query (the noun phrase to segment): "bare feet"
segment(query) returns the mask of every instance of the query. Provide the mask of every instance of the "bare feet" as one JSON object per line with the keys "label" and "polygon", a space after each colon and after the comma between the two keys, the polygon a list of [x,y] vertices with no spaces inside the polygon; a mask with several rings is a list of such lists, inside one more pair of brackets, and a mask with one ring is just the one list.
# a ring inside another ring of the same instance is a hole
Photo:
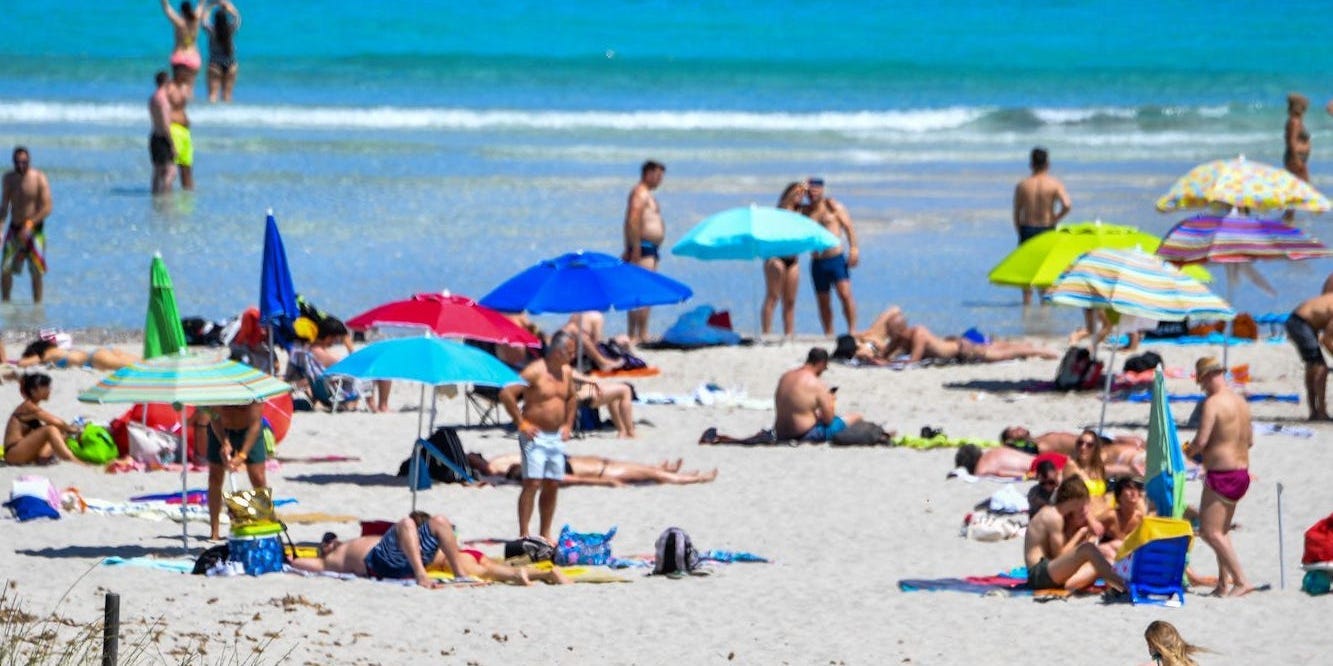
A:
{"label": "bare feet", "polygon": [[667,471],[678,472],[681,468],[683,464],[683,458],[677,458],[674,462],[668,465],[664,466]]}
{"label": "bare feet", "polygon": [[700,478],[702,482],[711,482],[717,478],[718,472],[718,468],[715,468],[706,474],[701,474]]}
{"label": "bare feet", "polygon": [[1248,585],[1239,585],[1232,588],[1226,596],[1231,597],[1239,597],[1247,595],[1251,592],[1255,591],[1255,587]]}
{"label": "bare feet", "polygon": [[551,577],[553,580],[553,584],[564,585],[571,584],[573,581],[558,567],[552,567],[551,572]]}
{"label": "bare feet", "polygon": [[718,443],[718,431],[716,427],[710,427],[702,433],[698,442],[700,444],[714,444]]}
{"label": "bare feet", "polygon": [[527,567],[518,568],[518,576],[519,580],[517,584],[521,586],[529,586],[533,584],[529,576]]}
{"label": "bare feet", "polygon": [[1218,582],[1217,577],[1199,574],[1194,573],[1192,569],[1187,568],[1186,574],[1189,584],[1193,587],[1216,586]]}

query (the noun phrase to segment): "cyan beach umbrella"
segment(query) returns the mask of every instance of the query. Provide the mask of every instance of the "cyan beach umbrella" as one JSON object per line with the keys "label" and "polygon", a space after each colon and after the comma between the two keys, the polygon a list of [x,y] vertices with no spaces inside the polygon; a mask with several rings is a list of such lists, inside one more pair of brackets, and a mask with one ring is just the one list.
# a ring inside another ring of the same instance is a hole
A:
{"label": "cyan beach umbrella", "polygon": [[1159,516],[1178,519],[1182,518],[1186,504],[1184,496],[1186,476],[1186,463],[1165,389],[1163,370],[1159,367],[1155,369],[1147,440],[1145,474],[1145,490],[1147,498],[1152,502]]}
{"label": "cyan beach umbrella", "polygon": [[835,248],[840,244],[839,239],[825,228],[808,217],[788,210],[753,204],[749,206],[733,208],[708,216],[693,227],[671,250],[673,254],[707,260],[750,260],[792,255]]}
{"label": "cyan beach umbrella", "polygon": [[[1229,320],[1236,316],[1230,305],[1210,292],[1204,285],[1157,257],[1138,250],[1101,249],[1089,252],[1077,259],[1051,287],[1047,297],[1054,303],[1088,309],[1104,309],[1123,315],[1156,321],[1180,321],[1189,317]],[[1108,370],[1098,431],[1103,428],[1113,372]],[[1114,368],[1115,350],[1113,346],[1109,368]]]}
{"label": "cyan beach umbrella", "polygon": [[[292,391],[289,385],[251,367],[225,359],[189,354],[173,354],[139,362],[117,370],[77,397],[79,401],[93,403],[156,403],[171,404],[178,413],[179,421],[184,424],[184,406],[211,406],[245,404],[264,401],[268,398]],[[182,464],[181,476],[182,492],[182,536],[184,548],[189,549],[186,516],[187,472],[189,465],[187,458],[185,428],[181,428],[179,436],[179,454]]]}
{"label": "cyan beach umbrella", "polygon": [[164,355],[181,353],[186,348],[185,337],[170,275],[160,254],[155,254],[150,265],[150,281],[147,311],[144,332],[143,359],[150,359]]}
{"label": "cyan beach umbrella", "polygon": [[629,310],[644,307],[681,303],[694,294],[689,287],[673,279],[603,253],[579,251],[544,260],[505,281],[480,300],[481,305],[503,312],[556,313],[573,313],[586,311]]}
{"label": "cyan beach umbrella", "polygon": [[[454,341],[429,336],[409,337],[378,341],[355,352],[327,369],[328,374],[346,375],[369,380],[402,380],[422,383],[422,404],[424,408],[425,387],[449,384],[469,384],[499,387],[525,383],[517,373],[493,356],[479,349]],[[408,480],[412,490],[412,510],[416,508],[419,451],[424,434],[422,428],[424,413],[424,409],[419,410],[418,435],[412,451],[412,472]],[[433,394],[429,431],[434,429],[436,410]]]}
{"label": "cyan beach umbrella", "polygon": [[[270,355],[270,368],[273,367],[272,348],[276,330],[282,331],[289,330],[300,314],[283,242],[271,208],[267,213],[262,258],[259,301],[260,323],[269,329]],[[277,341],[286,347],[290,341],[284,337]]]}

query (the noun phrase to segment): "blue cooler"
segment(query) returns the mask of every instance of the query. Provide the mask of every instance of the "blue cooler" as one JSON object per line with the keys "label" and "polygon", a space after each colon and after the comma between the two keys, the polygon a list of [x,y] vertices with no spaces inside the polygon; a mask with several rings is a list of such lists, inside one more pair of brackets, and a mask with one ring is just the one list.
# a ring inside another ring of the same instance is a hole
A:
{"label": "blue cooler", "polygon": [[284,560],[283,549],[279,535],[249,536],[234,536],[229,537],[229,561],[241,563],[246,574],[255,576],[282,571]]}

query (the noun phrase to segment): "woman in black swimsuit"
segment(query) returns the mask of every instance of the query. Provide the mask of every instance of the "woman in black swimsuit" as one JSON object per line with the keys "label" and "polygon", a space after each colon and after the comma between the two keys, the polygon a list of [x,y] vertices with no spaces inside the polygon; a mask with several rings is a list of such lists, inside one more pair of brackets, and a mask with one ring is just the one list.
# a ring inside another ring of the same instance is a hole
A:
{"label": "woman in black swimsuit", "polygon": [[[764,264],[766,292],[761,315],[762,333],[766,335],[771,332],[774,308],[781,297],[784,334],[788,338],[794,335],[794,308],[800,273],[799,260],[797,256],[769,258]],[[793,182],[786,187],[779,199],[777,208],[796,211],[806,193],[804,182]]]}
{"label": "woman in black swimsuit", "polygon": [[49,399],[51,391],[51,377],[41,372],[23,375],[19,388],[23,401],[12,413],[6,425],[4,443],[4,461],[10,465],[20,465],[49,462],[59,459],[82,463],[73,454],[65,442],[65,437],[76,435],[78,430],[40,407],[39,403]]}
{"label": "woman in black swimsuit", "polygon": [[241,19],[238,9],[228,0],[221,0],[211,19],[202,26],[209,38],[209,53],[207,79],[209,102],[216,102],[219,98],[219,91],[222,102],[231,102],[238,70],[235,54],[234,36],[241,24]]}

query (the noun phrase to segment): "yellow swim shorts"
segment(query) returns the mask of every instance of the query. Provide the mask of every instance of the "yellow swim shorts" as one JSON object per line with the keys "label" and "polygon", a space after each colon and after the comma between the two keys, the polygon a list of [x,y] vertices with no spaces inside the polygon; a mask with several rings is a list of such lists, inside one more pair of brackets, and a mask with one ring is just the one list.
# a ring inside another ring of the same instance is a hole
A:
{"label": "yellow swim shorts", "polygon": [[193,161],[193,151],[191,135],[189,128],[179,124],[172,123],[169,128],[176,154],[175,159],[175,164],[187,167],[192,167]]}

